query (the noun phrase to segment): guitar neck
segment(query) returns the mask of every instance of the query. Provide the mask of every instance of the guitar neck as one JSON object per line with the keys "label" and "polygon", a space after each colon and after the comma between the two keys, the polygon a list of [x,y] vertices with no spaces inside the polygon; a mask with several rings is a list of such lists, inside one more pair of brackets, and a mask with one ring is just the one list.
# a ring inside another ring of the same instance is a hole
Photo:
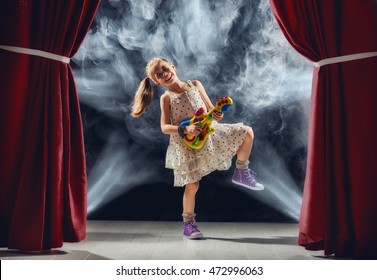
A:
{"label": "guitar neck", "polygon": [[215,111],[222,112],[221,110],[222,109],[217,106],[215,106],[215,107],[211,109],[208,113],[209,115],[214,113]]}

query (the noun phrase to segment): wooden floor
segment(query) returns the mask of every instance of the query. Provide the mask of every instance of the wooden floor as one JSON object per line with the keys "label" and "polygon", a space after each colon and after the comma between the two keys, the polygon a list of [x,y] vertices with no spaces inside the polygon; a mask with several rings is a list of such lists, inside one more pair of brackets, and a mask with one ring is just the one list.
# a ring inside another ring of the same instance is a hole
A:
{"label": "wooden floor", "polygon": [[320,260],[332,258],[324,258],[322,251],[314,252],[308,251],[297,245],[298,225],[293,223],[218,223],[206,222],[198,224],[205,237],[201,240],[189,240],[182,238],[182,222],[121,221],[92,221],[88,221],[86,240],[78,243],[65,243],[63,247],[44,253],[21,252],[16,250],[9,250],[5,248],[0,248],[0,259],[26,259],[49,260],[53,259],[60,260],[101,260],[105,259],[122,260],[232,260]]}

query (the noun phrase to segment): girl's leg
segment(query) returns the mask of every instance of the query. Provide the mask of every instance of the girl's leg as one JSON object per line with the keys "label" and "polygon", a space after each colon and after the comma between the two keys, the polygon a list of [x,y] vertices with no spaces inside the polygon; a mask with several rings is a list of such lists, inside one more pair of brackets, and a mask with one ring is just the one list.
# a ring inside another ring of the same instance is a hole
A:
{"label": "girl's leg", "polygon": [[254,133],[251,127],[247,127],[247,132],[244,141],[237,152],[237,156],[236,167],[232,180],[233,183],[246,187],[253,190],[263,190],[264,186],[256,181],[254,176],[254,172],[249,168],[249,159],[251,152],[253,144],[254,138]]}
{"label": "girl's leg", "polygon": [[183,220],[183,236],[190,239],[196,239],[204,237],[196,225],[195,216],[195,202],[196,194],[199,188],[199,182],[193,182],[195,183],[190,183],[186,185],[183,197],[183,214],[182,212]]}
{"label": "girl's leg", "polygon": [[195,200],[196,194],[199,188],[199,182],[193,182],[195,183],[190,183],[185,186],[185,189],[183,197],[183,213],[186,214],[194,214],[195,210]]}
{"label": "girl's leg", "polygon": [[247,130],[246,136],[244,141],[237,152],[237,160],[247,162],[251,153],[253,143],[254,139],[254,133],[251,127],[248,127]]}

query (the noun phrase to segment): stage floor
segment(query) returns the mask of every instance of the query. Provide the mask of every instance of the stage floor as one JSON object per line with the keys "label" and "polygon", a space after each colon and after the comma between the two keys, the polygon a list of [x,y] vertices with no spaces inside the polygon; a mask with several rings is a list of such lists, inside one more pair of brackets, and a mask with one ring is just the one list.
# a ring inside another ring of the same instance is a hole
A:
{"label": "stage floor", "polygon": [[107,259],[118,260],[230,260],[315,260],[332,259],[323,257],[323,251],[314,252],[308,251],[297,245],[298,224],[292,223],[235,223],[203,222],[198,224],[205,237],[201,240],[189,240],[182,238],[182,222],[142,221],[111,221],[89,220],[87,228],[87,239],[78,243],[64,243],[64,247],[43,253],[22,252],[15,250],[9,250],[0,247],[0,259],[25,259],[48,260],[54,259],[59,260],[103,260]]}

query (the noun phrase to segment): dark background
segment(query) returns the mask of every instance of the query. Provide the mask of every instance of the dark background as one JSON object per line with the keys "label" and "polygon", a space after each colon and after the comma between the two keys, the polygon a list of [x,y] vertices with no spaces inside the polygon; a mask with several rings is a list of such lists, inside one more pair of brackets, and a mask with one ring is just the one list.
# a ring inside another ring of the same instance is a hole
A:
{"label": "dark background", "polygon": [[79,93],[84,127],[89,186],[88,211],[89,219],[164,220],[181,220],[183,188],[173,187],[173,171],[164,168],[165,154],[169,136],[161,133],[159,125],[160,108],[158,99],[164,89],[155,88],[155,99],[145,115],[137,120],[129,116],[133,95],[145,73],[145,66],[148,60],[155,56],[163,56],[169,59],[176,65],[178,74],[182,80],[199,79],[214,103],[221,96],[230,95],[235,102],[222,121],[229,123],[242,122],[253,127],[256,137],[251,158],[251,165],[266,188],[263,192],[254,192],[235,185],[230,182],[233,170],[215,172],[202,179],[196,209],[199,221],[294,222],[298,220],[305,174],[308,114],[311,84],[312,66],[288,45],[273,17],[267,0],[253,1],[207,1],[203,0],[185,1],[172,0],[140,1],[109,1],[102,0],[90,31],[72,63]]}

